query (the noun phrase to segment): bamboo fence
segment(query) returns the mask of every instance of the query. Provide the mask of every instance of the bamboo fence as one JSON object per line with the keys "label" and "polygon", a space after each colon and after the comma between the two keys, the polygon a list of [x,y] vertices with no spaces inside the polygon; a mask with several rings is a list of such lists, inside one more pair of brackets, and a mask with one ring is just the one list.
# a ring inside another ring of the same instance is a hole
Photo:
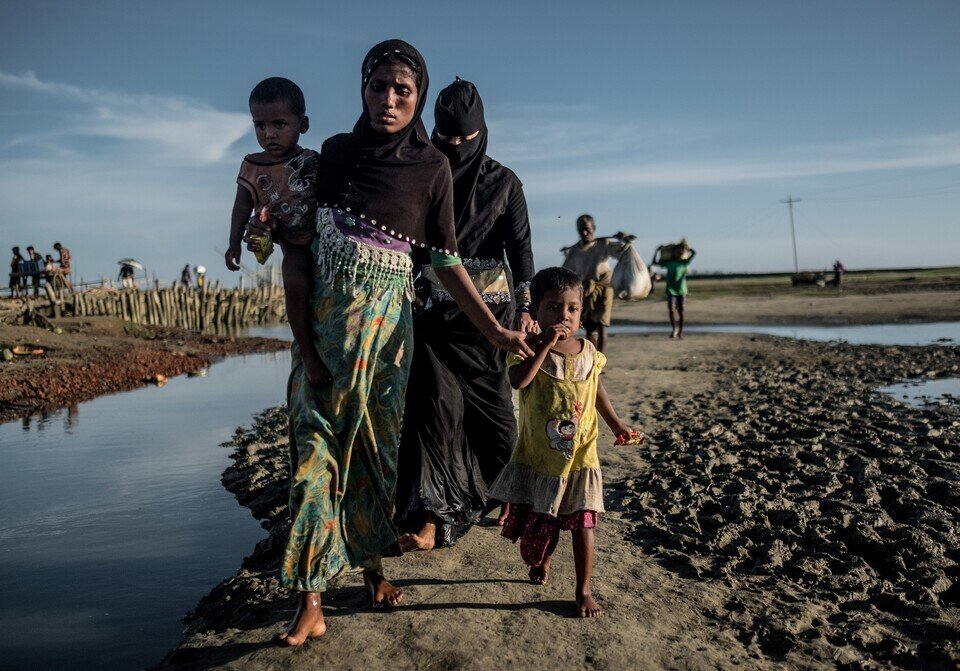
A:
{"label": "bamboo fence", "polygon": [[170,287],[116,289],[104,287],[77,292],[58,291],[48,284],[46,288],[50,314],[55,319],[65,315],[82,316],[114,316],[137,324],[174,327],[203,332],[227,332],[251,326],[279,323],[285,316],[285,300],[282,286],[269,282],[251,289],[237,288],[222,288],[219,282],[199,289],[185,287],[177,282]]}

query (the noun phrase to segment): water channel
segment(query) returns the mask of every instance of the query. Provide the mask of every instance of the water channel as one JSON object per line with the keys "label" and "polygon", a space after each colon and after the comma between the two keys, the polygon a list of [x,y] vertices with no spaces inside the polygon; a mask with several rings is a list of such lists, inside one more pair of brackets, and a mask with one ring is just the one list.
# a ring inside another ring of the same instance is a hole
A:
{"label": "water channel", "polygon": [[[212,366],[205,377],[177,377],[161,388],[152,387],[99,398],[59,412],[0,425],[0,669],[137,669],[156,663],[181,637],[180,619],[211,588],[238,568],[240,561],[264,535],[256,521],[218,483],[229,456],[219,445],[263,408],[282,403],[289,363],[288,352],[229,358]],[[691,327],[690,331],[756,332],[811,339],[886,344],[942,344],[960,334],[960,323],[835,327],[777,327],[739,326]],[[253,328],[250,335],[289,338],[287,326]],[[614,327],[616,333],[663,331],[660,327]],[[960,396],[959,381],[953,380],[952,395]]]}
{"label": "water channel", "polygon": [[0,425],[0,669],[138,669],[154,664],[179,640],[183,627],[179,620],[207,591],[238,568],[241,560],[266,533],[219,483],[220,474],[228,464],[228,451],[218,446],[240,425],[248,425],[253,414],[283,401],[289,355],[285,352],[231,358],[212,366],[205,377],[176,377],[163,386],[101,397],[60,412]]}

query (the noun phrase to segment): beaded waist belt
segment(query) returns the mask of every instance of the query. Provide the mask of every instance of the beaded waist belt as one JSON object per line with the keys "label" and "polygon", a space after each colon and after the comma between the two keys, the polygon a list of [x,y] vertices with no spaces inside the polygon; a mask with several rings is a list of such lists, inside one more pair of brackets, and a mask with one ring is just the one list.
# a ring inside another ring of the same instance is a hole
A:
{"label": "beaded waist belt", "polygon": [[[499,304],[511,301],[510,289],[505,270],[501,262],[490,260],[463,259],[463,264],[472,283],[485,303]],[[431,282],[431,298],[436,301],[454,301],[453,297],[444,288],[432,267],[426,266],[421,269],[422,276]]]}

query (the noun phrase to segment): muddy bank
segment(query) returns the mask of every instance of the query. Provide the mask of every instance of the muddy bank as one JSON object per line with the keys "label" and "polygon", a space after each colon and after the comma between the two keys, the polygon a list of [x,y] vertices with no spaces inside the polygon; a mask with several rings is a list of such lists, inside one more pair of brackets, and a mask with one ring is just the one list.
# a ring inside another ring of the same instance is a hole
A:
{"label": "muddy bank", "polygon": [[158,380],[205,368],[219,358],[232,355],[276,351],[287,348],[289,344],[278,340],[259,338],[234,338],[203,335],[178,329],[136,325],[108,317],[83,317],[55,320],[62,333],[34,326],[0,325],[0,343],[5,347],[24,345],[44,350],[41,356],[18,356],[9,362],[0,362],[0,421],[7,421],[39,412],[68,406],[105,394],[133,389]]}
{"label": "muddy bank", "polygon": [[917,410],[874,392],[874,386],[899,380],[960,375],[960,347],[856,347],[733,334],[704,334],[677,343],[658,336],[618,336],[611,339],[606,385],[617,407],[651,435],[649,449],[616,449],[605,430],[601,439],[608,511],[599,527],[595,591],[608,612],[599,622],[584,622],[572,617],[573,562],[566,538],[561,544],[550,585],[538,589],[528,584],[516,550],[491,527],[476,527],[454,548],[391,560],[387,570],[407,592],[407,601],[393,613],[368,611],[357,577],[347,576],[324,595],[329,634],[297,651],[275,648],[270,639],[292,614],[296,600],[277,585],[277,568],[286,533],[286,417],[282,409],[270,410],[226,444],[234,461],[222,481],[269,531],[235,575],[214,588],[186,618],[186,638],[157,668],[307,668],[336,660],[344,669],[385,665],[382,655],[390,649],[390,668],[764,668],[955,668],[960,658],[960,571],[960,411],[954,403]]}

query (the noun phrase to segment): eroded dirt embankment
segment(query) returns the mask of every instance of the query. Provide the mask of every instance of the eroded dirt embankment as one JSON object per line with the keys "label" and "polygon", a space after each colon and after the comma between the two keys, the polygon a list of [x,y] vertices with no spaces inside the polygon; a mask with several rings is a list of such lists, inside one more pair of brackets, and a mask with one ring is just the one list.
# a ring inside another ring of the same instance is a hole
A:
{"label": "eroded dirt embankment", "polygon": [[178,329],[137,325],[106,317],[83,317],[55,320],[62,333],[34,326],[0,325],[0,343],[5,347],[24,345],[44,350],[41,356],[17,356],[10,362],[0,362],[0,421],[7,421],[39,412],[68,406],[108,393],[119,392],[206,367],[219,358],[232,355],[276,351],[290,346],[283,341],[261,338],[234,338],[199,334]]}

